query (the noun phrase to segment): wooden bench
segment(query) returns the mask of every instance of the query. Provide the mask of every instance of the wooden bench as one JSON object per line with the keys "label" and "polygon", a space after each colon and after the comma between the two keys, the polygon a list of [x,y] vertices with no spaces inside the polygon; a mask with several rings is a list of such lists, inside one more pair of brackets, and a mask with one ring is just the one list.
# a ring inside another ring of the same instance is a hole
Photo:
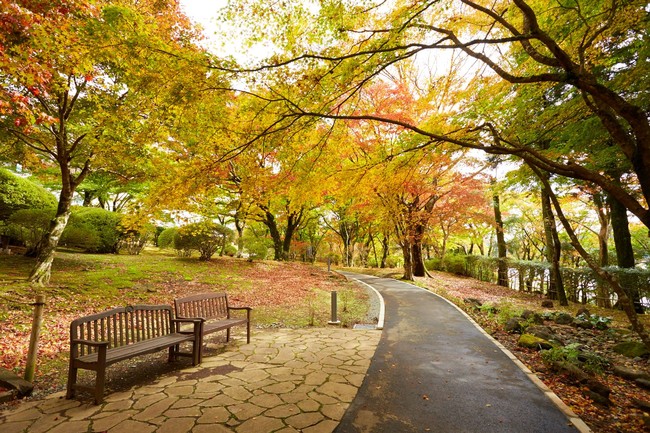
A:
{"label": "wooden bench", "polygon": [[[214,332],[226,330],[226,341],[230,341],[230,328],[240,325],[246,325],[247,329],[247,343],[250,343],[250,321],[251,307],[229,307],[227,293],[206,293],[175,299],[174,302],[176,317],[181,318],[199,318],[204,321],[202,329],[204,335]],[[246,311],[246,317],[231,317],[231,311]],[[201,351],[200,360],[202,360],[202,349]]]}
{"label": "wooden bench", "polygon": [[[199,365],[202,330],[202,320],[174,319],[171,305],[137,305],[113,309],[74,320],[70,326],[70,356],[66,398],[73,398],[76,390],[90,391],[94,396],[95,403],[99,404],[103,400],[106,367],[117,362],[141,355],[168,349],[170,362],[181,356],[191,356],[193,365]],[[76,384],[78,369],[92,370],[96,372],[95,387]],[[180,343],[192,342],[192,353],[180,353]],[[189,322],[192,326],[186,331],[181,331],[180,324]]]}

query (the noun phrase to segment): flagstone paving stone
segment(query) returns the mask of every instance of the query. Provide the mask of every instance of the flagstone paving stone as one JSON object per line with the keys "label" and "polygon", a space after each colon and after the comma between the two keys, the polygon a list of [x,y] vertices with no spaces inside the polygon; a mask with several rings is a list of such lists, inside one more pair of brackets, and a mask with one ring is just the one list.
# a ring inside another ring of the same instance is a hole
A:
{"label": "flagstone paving stone", "polygon": [[[255,331],[250,344],[228,347],[226,352],[205,358],[200,366],[187,368],[161,376],[155,382],[106,395],[102,405],[91,404],[91,396],[80,393],[78,399],[66,400],[63,393],[54,394],[43,400],[22,402],[0,413],[0,432],[5,433],[85,433],[90,431],[114,433],[163,433],[180,432],[203,433],[332,433],[361,385],[381,335],[380,331],[333,328],[312,328],[308,329],[276,329]],[[239,335],[233,340],[243,341]]]}

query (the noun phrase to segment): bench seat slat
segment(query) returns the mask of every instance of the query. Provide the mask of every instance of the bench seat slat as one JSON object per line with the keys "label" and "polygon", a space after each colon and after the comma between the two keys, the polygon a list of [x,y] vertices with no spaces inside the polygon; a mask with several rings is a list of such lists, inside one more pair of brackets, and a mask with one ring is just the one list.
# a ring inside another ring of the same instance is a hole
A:
{"label": "bench seat slat", "polygon": [[[123,346],[112,348],[107,352],[106,359],[106,364],[108,365],[140,355],[156,352],[174,345],[193,340],[193,334],[178,334],[170,334],[138,342]],[[98,353],[92,353],[75,359],[80,363],[89,364],[98,363]]]}

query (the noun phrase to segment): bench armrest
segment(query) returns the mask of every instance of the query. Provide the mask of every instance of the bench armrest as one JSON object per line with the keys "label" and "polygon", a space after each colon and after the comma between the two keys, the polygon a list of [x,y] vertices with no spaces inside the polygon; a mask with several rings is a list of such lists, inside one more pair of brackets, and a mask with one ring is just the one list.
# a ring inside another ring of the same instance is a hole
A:
{"label": "bench armrest", "polygon": [[97,341],[78,339],[73,339],[72,341],[71,339],[71,344],[81,344],[96,347],[108,346],[110,342],[106,341]]}
{"label": "bench armrest", "polygon": [[247,321],[250,322],[250,317],[252,309],[251,307],[228,307],[228,318],[230,318],[230,311],[232,310],[236,311],[238,310],[243,311],[241,310],[246,310],[246,313]]}
{"label": "bench armrest", "polygon": [[[203,329],[203,325],[206,319],[202,318],[177,318],[171,320],[172,325],[176,323],[176,332],[183,334],[194,334],[196,340],[198,341],[202,340]],[[193,324],[193,329],[190,331],[181,331],[180,326],[181,323],[189,323]]]}

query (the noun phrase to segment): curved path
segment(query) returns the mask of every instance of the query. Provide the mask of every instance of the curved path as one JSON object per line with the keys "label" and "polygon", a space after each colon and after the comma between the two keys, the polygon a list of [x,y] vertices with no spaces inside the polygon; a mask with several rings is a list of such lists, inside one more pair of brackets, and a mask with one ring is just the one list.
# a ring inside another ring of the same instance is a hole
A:
{"label": "curved path", "polygon": [[395,280],[342,272],[348,278],[362,282],[377,290],[384,298],[386,308],[384,331],[362,386],[335,432],[395,433],[418,432],[457,433],[465,432],[496,433],[535,433],[589,432],[588,427],[578,418],[531,373],[523,371],[520,364],[515,363],[512,355],[503,351],[492,338],[479,328],[460,310],[444,299],[430,292],[409,284]]}

